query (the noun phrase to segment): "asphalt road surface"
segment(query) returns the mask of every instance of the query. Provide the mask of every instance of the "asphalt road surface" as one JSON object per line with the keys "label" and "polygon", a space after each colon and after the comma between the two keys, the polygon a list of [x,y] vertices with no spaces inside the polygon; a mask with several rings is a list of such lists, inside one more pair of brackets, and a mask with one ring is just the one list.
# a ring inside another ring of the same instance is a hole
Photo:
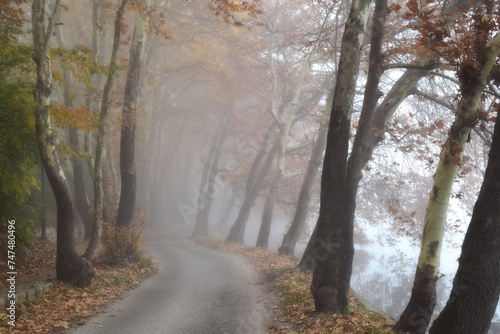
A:
{"label": "asphalt road surface", "polygon": [[253,270],[242,259],[232,255],[202,247],[182,238],[174,239],[165,239],[159,237],[144,243],[145,247],[160,263],[160,272],[156,278],[145,281],[137,288],[125,294],[123,299],[111,304],[105,309],[110,311],[91,319],[85,324],[72,329],[69,333],[144,334],[162,333],[171,334],[251,334],[266,333],[270,319],[270,311],[271,303],[265,303],[266,297]]}

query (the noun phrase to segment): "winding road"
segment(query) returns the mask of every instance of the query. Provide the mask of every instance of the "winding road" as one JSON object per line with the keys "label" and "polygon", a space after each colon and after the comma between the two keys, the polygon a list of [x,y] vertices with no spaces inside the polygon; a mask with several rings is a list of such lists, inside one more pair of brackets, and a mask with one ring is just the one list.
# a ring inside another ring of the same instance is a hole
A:
{"label": "winding road", "polygon": [[208,249],[182,238],[165,238],[157,236],[144,243],[144,247],[160,262],[160,273],[154,278],[145,281],[137,288],[125,294],[122,299],[111,304],[106,308],[111,311],[90,319],[86,324],[74,328],[69,332],[76,334],[90,333],[123,334],[129,333],[208,334],[250,334],[267,333],[272,304],[265,303],[266,295],[257,283],[258,279],[251,268],[243,259],[226,253]]}

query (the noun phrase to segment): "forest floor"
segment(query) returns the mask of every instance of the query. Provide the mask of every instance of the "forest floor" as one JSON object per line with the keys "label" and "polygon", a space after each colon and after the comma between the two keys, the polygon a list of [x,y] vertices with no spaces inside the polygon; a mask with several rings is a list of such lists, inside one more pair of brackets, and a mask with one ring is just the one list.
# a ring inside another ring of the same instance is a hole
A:
{"label": "forest floor", "polygon": [[369,306],[353,295],[350,295],[349,309],[343,314],[320,314],[314,312],[314,302],[309,287],[313,274],[303,272],[297,268],[298,261],[290,257],[281,255],[273,251],[241,245],[205,239],[196,238],[195,242],[208,247],[229,252],[240,255],[248,259],[257,269],[262,280],[259,284],[266,285],[269,290],[278,292],[282,304],[276,307],[279,315],[274,321],[274,326],[268,332],[274,334],[285,334],[306,333],[310,334],[335,333],[397,333],[391,329],[395,322],[386,315],[368,310]]}
{"label": "forest floor", "polygon": [[[120,266],[107,265],[99,256],[93,264],[96,273],[90,286],[85,289],[74,288],[67,284],[58,283],[53,289],[39,298],[27,302],[21,305],[16,305],[16,314],[15,327],[8,325],[6,316],[0,317],[0,333],[60,333],[75,324],[86,323],[92,316],[106,312],[108,317],[117,316],[117,310],[107,309],[107,304],[149,277],[154,276],[158,270],[156,263],[147,255],[142,254],[138,262]],[[16,278],[19,283],[25,280],[35,277],[48,270],[55,269],[55,244],[36,239],[27,257],[16,258],[16,265],[18,274]],[[5,263],[0,263],[0,289],[5,287],[8,271]],[[77,247],[79,254],[83,252],[85,245],[82,240]],[[8,314],[3,306],[0,311],[3,315]]]}
{"label": "forest floor", "polygon": [[[309,289],[311,274],[298,270],[296,260],[269,250],[205,239],[195,238],[195,242],[209,248],[225,251],[245,257],[258,271],[261,282],[270,293],[277,292],[279,298],[278,305],[274,306],[277,316],[273,321],[274,325],[268,332],[274,334],[283,334],[306,333],[310,334],[331,333],[395,333],[392,328],[394,322],[388,317],[378,313],[369,311],[355,296],[350,296],[349,310],[339,315],[315,313],[313,299]],[[118,298],[125,292],[135,287],[142,281],[158,272],[156,262],[144,255],[138,263],[125,266],[113,266],[105,264],[99,257],[94,264],[96,275],[87,289],[78,289],[65,284],[57,284],[55,288],[41,297],[20,305],[16,305],[16,328],[9,328],[4,315],[0,319],[0,332],[19,333],[62,333],[74,325],[86,323],[92,316],[107,312],[107,317],[117,316],[118,310],[108,309],[111,301]],[[39,275],[47,270],[55,268],[55,244],[36,240],[28,257],[16,261],[18,280],[25,280]],[[0,264],[0,289],[5,287],[7,269],[4,264]],[[79,246],[80,250],[84,249],[83,241]],[[6,309],[2,307],[0,312],[6,313]]]}

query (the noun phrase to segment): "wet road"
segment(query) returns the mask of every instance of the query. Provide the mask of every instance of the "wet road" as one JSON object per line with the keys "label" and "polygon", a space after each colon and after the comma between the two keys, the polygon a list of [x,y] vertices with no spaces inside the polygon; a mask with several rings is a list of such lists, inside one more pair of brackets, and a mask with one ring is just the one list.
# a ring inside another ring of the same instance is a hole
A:
{"label": "wet road", "polygon": [[[183,238],[167,239],[158,237],[143,244],[146,248],[160,263],[160,272],[156,278],[145,281],[136,289],[125,294],[123,299],[111,304],[107,309],[111,311],[89,320],[86,325],[78,326],[69,332],[74,334],[91,333],[121,334],[130,333],[206,334],[220,334],[267,333],[270,312],[264,308],[265,294],[257,284],[258,280],[253,271],[241,258],[200,246]],[[110,314],[118,314],[113,317],[106,317]]]}

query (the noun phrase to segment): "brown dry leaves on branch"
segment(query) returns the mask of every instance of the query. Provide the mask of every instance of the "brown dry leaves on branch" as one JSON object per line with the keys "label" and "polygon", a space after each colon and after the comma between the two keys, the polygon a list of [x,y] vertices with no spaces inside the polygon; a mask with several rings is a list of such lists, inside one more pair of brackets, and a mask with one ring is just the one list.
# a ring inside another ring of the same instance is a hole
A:
{"label": "brown dry leaves on branch", "polygon": [[280,255],[272,251],[235,244],[198,238],[194,241],[212,249],[222,250],[243,256],[248,259],[266,278],[267,282],[277,293],[281,300],[281,304],[274,307],[279,314],[269,332],[275,334],[283,334],[306,333],[310,334],[335,333],[396,333],[392,330],[393,322],[388,317],[372,312],[367,311],[353,295],[350,296],[349,310],[342,314],[322,314],[314,313],[314,302],[309,289],[312,274],[301,272],[297,267],[297,262],[289,257]]}

